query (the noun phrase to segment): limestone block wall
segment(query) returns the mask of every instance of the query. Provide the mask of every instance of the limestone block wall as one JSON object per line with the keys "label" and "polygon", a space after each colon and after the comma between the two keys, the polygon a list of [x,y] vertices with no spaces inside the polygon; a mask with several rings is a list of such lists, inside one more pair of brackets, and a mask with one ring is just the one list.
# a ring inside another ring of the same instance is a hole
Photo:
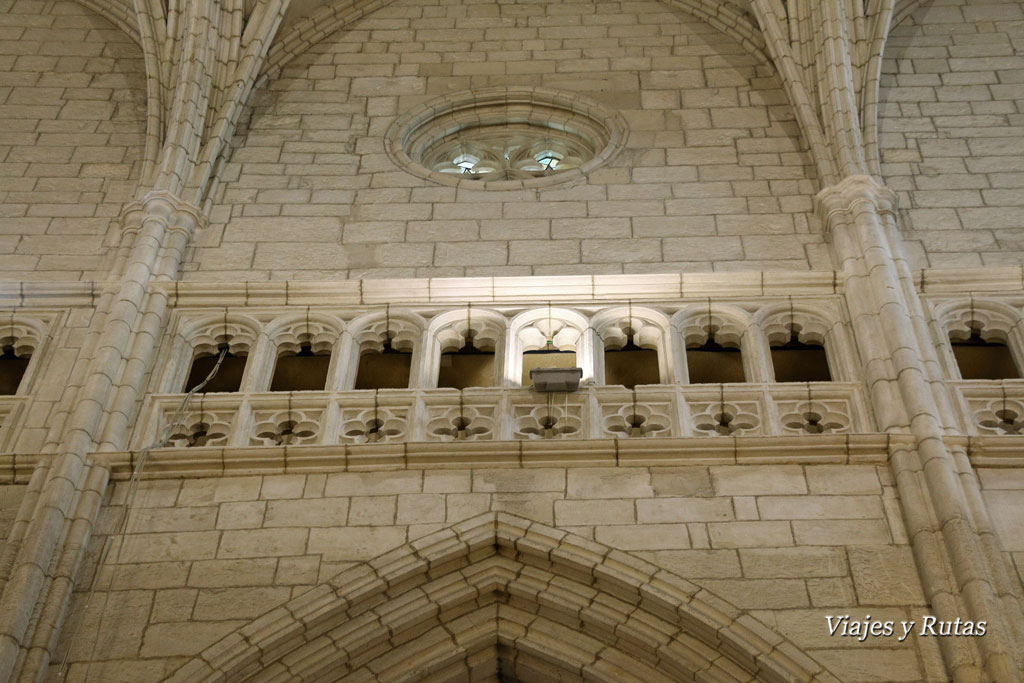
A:
{"label": "limestone block wall", "polygon": [[0,538],[7,538],[10,529],[13,524],[17,514],[18,508],[24,496],[27,487],[23,485],[5,485],[0,487]]}
{"label": "limestone block wall", "polygon": [[46,333],[33,353],[32,363],[16,396],[4,397],[9,409],[0,426],[10,436],[3,441],[5,450],[15,453],[39,453],[56,444],[46,439],[53,429],[62,425],[72,403],[62,399],[73,395],[83,385],[88,355],[82,349],[90,342],[89,327],[95,313],[91,306],[78,306],[67,309],[21,308],[17,313],[27,318],[33,318],[44,322]]}
{"label": "limestone block wall", "polygon": [[891,33],[885,53],[881,116],[883,173],[887,185],[900,192],[904,234],[914,267],[970,267],[982,265],[1017,265],[1024,259],[1024,234],[1021,217],[1024,207],[1024,120],[1022,97],[1024,86],[1024,2],[1010,1],[947,0],[925,3]]}
{"label": "limestone block wall", "polygon": [[[68,627],[86,620],[72,651],[69,681],[82,680],[84,659],[93,658],[91,674],[107,681],[154,680],[249,621],[345,569],[439,529],[490,510],[501,510],[563,529],[637,555],[698,584],[749,612],[850,681],[921,680],[941,669],[934,642],[880,638],[868,643],[827,636],[826,614],[901,620],[916,617],[924,602],[886,465],[728,465],[724,466],[411,470],[144,481],[136,497],[124,546],[109,555],[117,564],[99,577],[100,590],[85,613],[82,606],[102,536],[94,539],[92,559],[79,584]],[[126,491],[124,482],[116,484],[101,521],[101,532],[109,534]],[[111,584],[115,592],[107,602],[103,591]]]}
{"label": "limestone block wall", "polygon": [[103,240],[110,224],[136,189],[143,145],[145,110],[144,68],[140,48],[110,23],[71,0],[52,2],[0,0],[0,237],[0,276],[9,280],[45,280],[96,279],[95,270],[105,274]]}
{"label": "limestone block wall", "polygon": [[978,475],[982,485],[982,494],[988,509],[988,513],[995,528],[1003,549],[1008,553],[1011,559],[1011,566],[1015,567],[1018,578],[1024,586],[1024,469],[978,469]]}
{"label": "limestone block wall", "polygon": [[[251,279],[525,275],[716,270],[830,269],[831,265],[823,239],[810,214],[816,180],[791,110],[773,70],[725,35],[658,1],[596,3],[590,2],[431,3],[424,0],[398,0],[311,48],[255,97],[247,132],[242,130],[208,228],[199,239],[185,279]],[[384,153],[384,136],[393,119],[426,100],[475,87],[538,86],[580,93],[622,114],[631,130],[626,150],[580,183],[527,191],[471,191],[442,186],[404,172]]]}

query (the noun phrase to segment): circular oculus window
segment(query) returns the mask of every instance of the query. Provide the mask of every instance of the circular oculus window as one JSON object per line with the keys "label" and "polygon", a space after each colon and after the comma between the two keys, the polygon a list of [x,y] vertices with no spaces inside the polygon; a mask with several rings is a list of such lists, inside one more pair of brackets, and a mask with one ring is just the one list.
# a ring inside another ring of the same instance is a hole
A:
{"label": "circular oculus window", "polygon": [[396,120],[385,137],[386,151],[397,164],[410,173],[443,184],[485,189],[508,189],[541,187],[580,178],[611,159],[625,143],[627,128],[622,116],[598,103],[574,93],[538,88],[489,88],[460,92],[427,102]]}

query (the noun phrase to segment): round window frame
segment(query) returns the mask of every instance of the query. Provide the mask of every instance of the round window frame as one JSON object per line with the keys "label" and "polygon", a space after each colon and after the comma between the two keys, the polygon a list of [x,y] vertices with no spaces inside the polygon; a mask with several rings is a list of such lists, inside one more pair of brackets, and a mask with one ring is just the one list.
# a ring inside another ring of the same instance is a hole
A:
{"label": "round window frame", "polygon": [[[384,139],[385,151],[396,165],[415,176],[441,185],[480,190],[508,190],[541,188],[580,180],[615,157],[626,145],[629,129],[621,114],[591,99],[576,93],[545,88],[513,87],[493,87],[463,91],[429,100],[397,118],[388,129]],[[527,125],[550,129],[582,138],[597,150],[594,156],[576,168],[524,179],[486,180],[430,170],[418,160],[424,152],[440,140],[468,129],[507,124]]]}

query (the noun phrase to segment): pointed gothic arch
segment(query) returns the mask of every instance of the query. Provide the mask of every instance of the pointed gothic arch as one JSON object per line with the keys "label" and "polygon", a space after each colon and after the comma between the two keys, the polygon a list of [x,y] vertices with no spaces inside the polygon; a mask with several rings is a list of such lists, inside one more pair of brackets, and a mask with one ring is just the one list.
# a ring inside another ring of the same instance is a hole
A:
{"label": "pointed gothic arch", "polygon": [[834,681],[839,680],[781,636],[704,589],[629,554],[552,527],[506,513],[489,513],[466,520],[342,572],[331,580],[269,612],[205,650],[167,679],[173,683],[309,680],[326,681],[383,680],[465,680],[464,675],[507,672],[523,680],[660,681],[694,680],[725,681]]}
{"label": "pointed gothic arch", "polygon": [[[391,4],[395,0],[340,0],[322,5],[307,16],[284,28],[269,52],[261,72],[262,77],[275,79],[289,62],[307,51],[316,44],[381,8]],[[717,0],[660,0],[667,6],[680,11],[708,25],[731,38],[763,63],[772,64],[765,51],[765,41],[754,17],[730,3]]]}
{"label": "pointed gothic arch", "polygon": [[138,20],[131,2],[123,2],[119,0],[75,0],[76,3],[92,11],[106,20],[126,34],[132,41],[141,46],[141,39],[138,28]]}

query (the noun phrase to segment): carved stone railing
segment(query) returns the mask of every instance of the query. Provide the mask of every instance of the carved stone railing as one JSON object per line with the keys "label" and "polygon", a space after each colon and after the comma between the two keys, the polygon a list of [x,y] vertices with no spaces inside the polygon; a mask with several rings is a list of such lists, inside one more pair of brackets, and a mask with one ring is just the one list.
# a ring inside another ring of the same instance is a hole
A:
{"label": "carved stone railing", "polygon": [[169,423],[169,447],[245,447],[417,442],[539,440],[569,440],[573,439],[806,435],[874,432],[875,426],[860,385],[852,383],[827,382],[803,384],[644,385],[633,391],[620,386],[586,387],[575,393],[540,394],[527,389],[442,389],[197,395],[185,411],[179,414],[182,395],[154,395],[148,400],[132,444],[137,449],[157,443]]}
{"label": "carved stone railing", "polygon": [[993,381],[977,380],[969,381],[963,380],[951,383],[960,415],[962,433],[972,436],[1011,436],[1024,435],[1024,380],[1013,380]]}

